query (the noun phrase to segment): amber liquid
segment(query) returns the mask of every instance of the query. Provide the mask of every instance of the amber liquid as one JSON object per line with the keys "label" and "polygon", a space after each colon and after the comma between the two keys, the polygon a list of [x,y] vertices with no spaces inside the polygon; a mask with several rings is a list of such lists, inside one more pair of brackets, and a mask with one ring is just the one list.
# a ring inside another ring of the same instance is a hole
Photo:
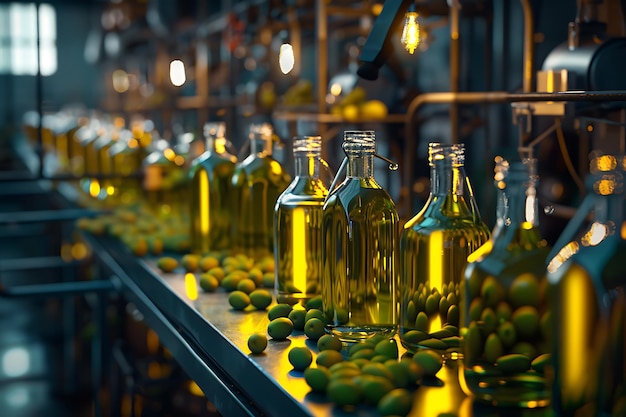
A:
{"label": "amber liquid", "polygon": [[318,197],[297,195],[288,195],[277,204],[276,217],[276,295],[279,302],[294,304],[300,301],[305,301],[320,293],[321,289],[320,281],[322,266],[322,210],[324,202],[325,187],[318,187]]}
{"label": "amber liquid", "polygon": [[260,259],[271,254],[273,250],[274,218],[274,208],[279,195],[289,186],[290,178],[279,162],[269,156],[262,157],[255,154],[245,159],[240,165],[236,166],[232,181],[233,189],[235,219],[233,233],[234,250],[245,254],[256,259]]}
{"label": "amber liquid", "polygon": [[328,330],[345,341],[358,341],[377,334],[392,336],[397,330],[397,292],[396,250],[398,234],[398,217],[392,198],[371,178],[350,177],[329,197],[323,211],[324,261],[324,270],[322,290],[323,307]]}
{"label": "amber liquid", "polygon": [[[490,232],[484,223],[477,222],[462,196],[452,195],[435,196],[425,213],[419,214],[406,224],[400,241],[402,269],[402,290],[400,336],[403,346],[411,351],[428,348],[443,352],[447,350],[457,350],[458,343],[440,344],[438,349],[431,346],[432,338],[441,339],[458,336],[460,290],[468,256],[489,239]],[[417,317],[426,314],[428,324],[416,323]],[[450,331],[436,333],[446,327]]]}
{"label": "amber liquid", "polygon": [[233,218],[232,188],[231,183],[235,165],[233,161],[220,157],[216,154],[196,164],[191,168],[192,179],[190,192],[191,220],[191,247],[193,252],[203,254],[216,250],[225,250],[231,248],[231,227]]}

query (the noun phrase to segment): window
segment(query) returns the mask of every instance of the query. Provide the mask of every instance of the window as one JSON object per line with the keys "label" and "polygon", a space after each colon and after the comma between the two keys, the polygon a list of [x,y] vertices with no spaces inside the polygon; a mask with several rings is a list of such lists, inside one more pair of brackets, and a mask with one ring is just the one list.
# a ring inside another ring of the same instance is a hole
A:
{"label": "window", "polygon": [[[25,75],[37,75],[37,6],[33,3],[6,3],[0,5],[0,74]],[[50,4],[39,4],[39,30],[41,75],[48,76],[54,74],[57,69],[56,28],[56,16],[55,9]]]}

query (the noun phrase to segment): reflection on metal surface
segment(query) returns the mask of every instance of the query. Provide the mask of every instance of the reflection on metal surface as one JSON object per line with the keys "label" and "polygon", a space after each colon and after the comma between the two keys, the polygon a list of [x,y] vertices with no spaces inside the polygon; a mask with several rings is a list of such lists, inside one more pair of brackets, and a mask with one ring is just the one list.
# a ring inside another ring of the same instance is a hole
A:
{"label": "reflection on metal surface", "polygon": [[187,296],[190,300],[195,301],[198,297],[198,286],[195,275],[192,273],[185,273],[185,291]]}

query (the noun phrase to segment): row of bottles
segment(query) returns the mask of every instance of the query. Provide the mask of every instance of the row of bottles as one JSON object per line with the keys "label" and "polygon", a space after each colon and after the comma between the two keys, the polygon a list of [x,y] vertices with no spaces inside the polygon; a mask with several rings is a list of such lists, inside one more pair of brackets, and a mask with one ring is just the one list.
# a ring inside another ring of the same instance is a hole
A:
{"label": "row of bottles", "polygon": [[498,193],[495,227],[491,231],[481,219],[469,178],[464,171],[464,145],[429,144],[431,192],[423,208],[400,229],[395,203],[375,178],[376,141],[372,131],[344,131],[345,159],[332,185],[322,180],[321,137],[313,136],[295,137],[293,142],[294,174],[293,181],[271,151],[276,136],[268,123],[251,126],[249,156],[238,162],[222,123],[206,124],[204,152],[198,158],[162,140],[148,121],[127,127],[115,120],[105,125],[93,120],[77,124],[70,133],[43,138],[45,147],[56,141],[68,152],[63,160],[67,170],[85,175],[80,185],[93,196],[126,201],[145,200],[162,216],[178,211],[189,217],[192,250],[198,253],[231,250],[258,258],[273,255],[276,261],[276,296],[279,301],[294,304],[320,295],[328,331],[351,343],[378,334],[395,335],[408,351],[433,350],[449,361],[459,360],[461,388],[476,399],[496,405],[534,407],[550,404],[559,415],[622,415],[626,409],[626,295],[626,269],[620,256],[626,256],[626,234],[623,186],[626,159],[622,156],[592,153],[586,199],[552,249],[540,235],[538,221],[536,160],[496,161],[494,184]]}

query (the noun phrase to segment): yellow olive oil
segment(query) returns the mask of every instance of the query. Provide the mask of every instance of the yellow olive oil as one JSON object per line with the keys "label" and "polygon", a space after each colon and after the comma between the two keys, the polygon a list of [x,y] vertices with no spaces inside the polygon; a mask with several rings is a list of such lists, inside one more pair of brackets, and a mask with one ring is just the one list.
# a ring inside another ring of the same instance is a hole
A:
{"label": "yellow olive oil", "polygon": [[236,165],[232,180],[234,203],[235,220],[233,226],[233,243],[236,251],[257,259],[270,255],[273,250],[274,220],[274,210],[277,199],[290,183],[291,178],[280,163],[272,157],[272,139],[273,131],[271,126],[263,124],[259,126],[253,126],[251,134],[251,154],[242,161]]}
{"label": "yellow olive oil", "polygon": [[395,251],[398,234],[398,218],[395,206],[389,195],[376,182],[369,179],[352,178],[343,184],[343,188],[329,197],[324,209],[324,237],[325,251],[323,296],[324,311],[328,329],[343,340],[354,341],[365,339],[375,334],[394,335],[397,327],[396,265]]}
{"label": "yellow olive oil", "polygon": [[191,179],[190,202],[191,249],[195,253],[205,254],[211,251],[231,249],[231,230],[234,209],[233,202],[232,176],[234,172],[236,161],[236,157],[227,152],[224,145],[226,140],[223,136],[223,124],[221,134],[207,132],[207,126],[205,126],[205,135],[209,135],[207,141],[206,151],[192,163],[189,174]]}

